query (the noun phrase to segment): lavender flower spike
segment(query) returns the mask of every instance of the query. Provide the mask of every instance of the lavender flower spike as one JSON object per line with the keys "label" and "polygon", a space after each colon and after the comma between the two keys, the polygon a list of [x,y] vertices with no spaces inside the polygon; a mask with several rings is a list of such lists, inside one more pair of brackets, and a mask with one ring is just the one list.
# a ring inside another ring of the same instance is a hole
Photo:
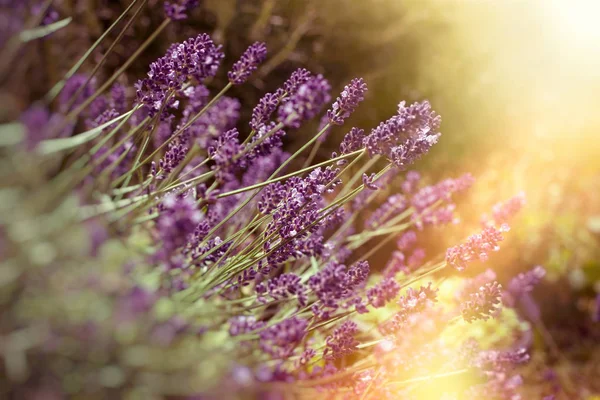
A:
{"label": "lavender flower spike", "polygon": [[425,101],[420,103],[415,103],[407,107],[403,101],[399,105],[397,114],[378,126],[365,138],[364,143],[370,155],[384,155],[400,169],[404,169],[425,154],[437,141],[440,135],[438,131],[442,119],[431,108],[429,102]]}
{"label": "lavender flower spike", "polygon": [[255,42],[243,53],[241,57],[232,67],[231,71],[228,72],[228,78],[231,83],[235,85],[239,85],[245,82],[252,73],[257,69],[258,65],[264,61],[266,57],[267,51],[265,43],[261,42]]}
{"label": "lavender flower spike", "polygon": [[469,323],[479,319],[486,320],[497,316],[501,310],[501,302],[502,286],[497,282],[495,281],[481,286],[477,292],[473,293],[469,296],[469,300],[465,301],[461,306],[461,312],[465,321]]}
{"label": "lavender flower spike", "polygon": [[167,0],[164,4],[164,9],[165,15],[169,18],[173,20],[183,20],[188,18],[188,12],[199,5],[199,0]]}
{"label": "lavender flower spike", "polygon": [[351,81],[349,85],[346,85],[340,95],[333,104],[331,109],[327,110],[327,115],[331,124],[342,125],[345,119],[347,119],[355,110],[360,102],[364,100],[364,95],[367,90],[367,86],[364,82],[362,78],[356,78]]}

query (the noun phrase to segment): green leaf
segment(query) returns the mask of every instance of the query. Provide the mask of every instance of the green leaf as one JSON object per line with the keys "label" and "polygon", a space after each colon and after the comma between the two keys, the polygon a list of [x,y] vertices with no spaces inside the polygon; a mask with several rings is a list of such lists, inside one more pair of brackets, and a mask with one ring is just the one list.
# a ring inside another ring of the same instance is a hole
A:
{"label": "green leaf", "polygon": [[17,122],[9,122],[11,123],[0,124],[0,147],[11,146],[20,143],[24,139],[25,135],[25,128],[21,123]]}
{"label": "green leaf", "polygon": [[135,111],[135,109],[122,115],[95,128],[72,137],[52,139],[42,141],[38,147],[39,151],[43,154],[48,154],[73,148],[90,141],[97,137],[104,129],[117,122],[127,117]]}
{"label": "green leaf", "polygon": [[65,27],[73,20],[69,17],[64,19],[48,25],[22,31],[19,36],[22,42],[27,42],[41,38],[49,35]]}

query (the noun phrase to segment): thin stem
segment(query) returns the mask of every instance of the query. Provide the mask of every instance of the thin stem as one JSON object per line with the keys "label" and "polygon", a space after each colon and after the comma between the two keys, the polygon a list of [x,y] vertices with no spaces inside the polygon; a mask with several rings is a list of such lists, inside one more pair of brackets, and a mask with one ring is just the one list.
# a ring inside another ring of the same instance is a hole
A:
{"label": "thin stem", "polygon": [[101,59],[95,65],[93,69],[88,76],[86,80],[75,92],[67,103],[66,110],[69,110],[77,100],[77,99],[104,63],[112,51],[120,41],[129,27],[130,27],[139,15],[143,9],[148,0],[142,0],[142,4],[141,4],[127,23],[119,33],[118,35],[103,55]]}
{"label": "thin stem", "polygon": [[[73,120],[97,98],[101,94],[109,88],[112,84],[138,57],[168,25],[171,21],[170,19],[166,19],[140,46],[120,68],[91,96],[82,103],[79,107],[67,114],[62,125],[66,125],[69,121]],[[61,126],[57,131],[63,130],[64,126]]]}
{"label": "thin stem", "polygon": [[47,102],[52,102],[63,89],[67,80],[75,74],[92,53],[108,35],[121,21],[139,0],[133,0],[130,4],[111,25],[94,43],[65,75],[63,79],[54,85],[52,89],[46,94],[45,98]]}

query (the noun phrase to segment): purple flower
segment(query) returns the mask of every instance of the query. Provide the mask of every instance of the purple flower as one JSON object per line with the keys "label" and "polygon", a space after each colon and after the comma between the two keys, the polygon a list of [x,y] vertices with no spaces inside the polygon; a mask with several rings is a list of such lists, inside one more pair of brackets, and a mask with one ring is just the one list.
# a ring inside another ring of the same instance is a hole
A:
{"label": "purple flower", "polygon": [[392,278],[385,278],[373,287],[367,290],[367,297],[369,304],[376,308],[380,308],[385,306],[389,302],[393,300],[398,294],[400,290],[400,285]]}
{"label": "purple flower", "polygon": [[237,316],[229,319],[229,334],[232,336],[236,336],[248,333],[263,328],[266,324],[262,321],[257,321],[254,316]]}
{"label": "purple flower", "polygon": [[362,78],[355,78],[347,85],[344,88],[340,95],[332,105],[332,108],[327,111],[327,115],[331,124],[342,125],[346,119],[350,116],[364,99],[365,92],[367,91],[367,87]]}
{"label": "purple flower", "polygon": [[[273,122],[270,123],[261,125],[247,146],[249,150],[247,155],[248,159],[253,159],[258,157],[267,156],[277,149],[281,149],[283,145],[282,140],[286,133],[283,129],[276,129],[277,124]],[[264,137],[268,135],[268,137]]]}
{"label": "purple flower", "polygon": [[302,121],[309,120],[316,116],[330,99],[329,91],[331,87],[327,81],[321,75],[317,75],[298,86],[297,91],[291,94],[278,109],[278,121],[286,126],[293,128],[299,128]]}
{"label": "purple flower", "polygon": [[[88,82],[88,76],[84,74],[75,74],[69,78],[66,83],[58,98],[60,110],[65,113],[80,106],[87,99],[95,93],[96,89],[96,78],[94,77]],[[72,105],[70,103],[73,97],[79,90],[79,93]],[[85,84],[84,89],[79,89]]]}
{"label": "purple flower", "polygon": [[[181,137],[195,142],[203,148],[211,146],[213,140],[229,130],[234,128],[239,117],[241,104],[237,99],[229,97],[222,97],[207,110],[189,126]],[[184,111],[184,116],[178,129],[184,124],[203,107],[201,99],[192,99]]]}
{"label": "purple flower", "polygon": [[213,146],[209,147],[208,152],[209,156],[215,163],[215,169],[221,174],[233,173],[237,169],[243,166],[243,159],[235,161],[235,157],[242,151],[242,147],[239,143],[239,133],[235,127],[219,136]]}
{"label": "purple flower", "polygon": [[188,152],[188,148],[178,141],[174,141],[168,144],[168,148],[164,155],[159,162],[159,165],[164,174],[163,177],[167,175],[177,168],[180,164],[185,158]]}
{"label": "purple flower", "polygon": [[344,137],[340,145],[340,152],[342,155],[354,152],[363,148],[363,144],[365,136],[364,134],[364,130],[359,128],[353,127]]}
{"label": "purple flower", "polygon": [[[221,60],[224,56],[220,46],[215,45],[207,34],[200,34],[196,36],[181,43],[172,45],[164,56],[152,63],[147,78],[136,83],[137,95],[137,101],[145,105],[151,116],[165,106],[176,107],[178,103],[174,99],[175,93],[181,90],[186,82],[192,78],[199,82],[215,75]],[[168,104],[164,104],[168,98]]]}
{"label": "purple flower", "polygon": [[419,182],[421,178],[419,173],[416,171],[411,170],[406,173],[406,175],[405,179],[401,185],[401,190],[402,188],[403,193],[408,194],[413,193],[416,189]]}
{"label": "purple flower", "polygon": [[386,157],[400,169],[404,169],[426,153],[437,141],[440,135],[438,131],[441,119],[432,109],[428,101],[416,103],[406,107],[405,102],[401,102],[398,107],[398,113],[372,130],[371,134],[365,138],[364,143],[371,156],[382,155]]}
{"label": "purple flower", "polygon": [[518,274],[517,276],[511,279],[508,286],[508,290],[511,294],[517,298],[524,294],[531,292],[536,285],[542,280],[546,273],[545,269],[541,266],[537,266],[527,272]]}
{"label": "purple flower", "polygon": [[308,324],[307,320],[296,317],[291,317],[260,332],[260,345],[261,349],[273,357],[279,359],[287,358],[292,355],[295,349],[305,336]]}
{"label": "purple flower", "polygon": [[508,223],[513,216],[519,212],[526,202],[526,198],[524,192],[520,192],[520,193],[516,195],[508,200],[504,202],[500,202],[494,205],[492,209],[492,217],[490,220],[488,216],[484,216],[484,225],[489,224],[493,224],[497,226],[504,223]]}
{"label": "purple flower", "polygon": [[407,250],[417,242],[417,236],[416,232],[411,230],[404,233],[402,235],[396,242],[398,249],[403,251]]}
{"label": "purple flower", "polygon": [[285,273],[272,278],[265,282],[259,283],[256,287],[256,292],[261,296],[267,295],[276,300],[297,297],[300,305],[305,306],[307,302],[306,287],[302,284],[299,276],[292,273]]}
{"label": "purple flower", "polygon": [[231,83],[235,85],[239,85],[245,82],[252,73],[257,69],[258,65],[264,61],[266,57],[267,51],[265,43],[259,42],[255,42],[243,53],[240,59],[233,65],[231,70],[228,74],[228,78]]}
{"label": "purple flower", "polygon": [[[434,185],[427,186],[420,189],[413,195],[410,201],[415,211],[413,218],[418,228],[422,228],[425,225],[439,225],[454,221],[454,204],[444,204],[444,202],[449,202],[454,194],[466,190],[473,184],[474,180],[471,174],[465,174],[456,179],[450,178],[441,181]],[[440,204],[444,205],[436,207]]]}
{"label": "purple flower", "polygon": [[464,320],[469,323],[479,319],[484,320],[498,316],[501,311],[501,306],[502,286],[496,281],[481,286],[476,292],[470,294],[468,300],[467,300],[461,304],[461,312]]}
{"label": "purple flower", "polygon": [[421,313],[434,303],[437,302],[437,295],[438,289],[431,289],[431,282],[426,286],[422,286],[417,290],[409,288],[404,296],[401,296],[398,301],[399,311],[392,316],[392,318],[386,321],[379,326],[379,329],[382,334],[387,335],[396,332],[405,326],[411,316]]}
{"label": "purple flower", "polygon": [[165,0],[164,5],[164,9],[165,15],[169,18],[173,20],[183,20],[189,17],[188,16],[187,13],[199,5],[199,0]]}
{"label": "purple flower", "polygon": [[499,250],[499,242],[503,240],[502,233],[509,230],[508,225],[503,225],[498,229],[494,227],[487,227],[483,229],[481,233],[470,236],[465,243],[449,248],[446,253],[446,262],[451,266],[455,268],[459,271],[463,271],[468,264],[478,259],[483,262],[487,260],[490,252]]}
{"label": "purple flower", "polygon": [[[54,7],[49,6],[46,11],[42,19],[41,24],[42,26],[46,26],[51,24],[59,20],[60,16]],[[31,9],[31,13],[36,16],[40,14],[42,7],[41,3],[39,4],[34,4]]]}
{"label": "purple flower", "polygon": [[[25,128],[25,144],[27,149],[32,150],[43,140],[51,138],[57,134],[56,128],[61,125],[63,118],[60,114],[52,114],[44,107],[35,105],[28,109],[20,116],[20,120],[23,124]],[[60,136],[65,136],[69,135],[74,125],[71,124],[66,127],[64,131],[60,132]]]}
{"label": "purple flower", "polygon": [[202,218],[202,213],[198,210],[195,200],[190,196],[178,196],[170,194],[165,197],[160,206],[160,210],[156,225],[156,230],[158,238],[162,244],[158,249],[156,254],[156,258],[163,261],[170,261],[175,250],[184,246],[187,244]]}
{"label": "purple flower", "polygon": [[299,89],[301,85],[307,82],[312,78],[312,74],[307,70],[303,68],[300,68],[292,73],[286,82],[284,82],[283,87],[284,87],[283,91],[289,96],[295,93]]}
{"label": "purple flower", "polygon": [[333,331],[333,333],[326,338],[326,348],[323,355],[326,359],[336,359],[341,358],[355,351],[359,343],[353,336],[358,332],[358,325],[352,321],[346,321]]}
{"label": "purple flower", "polygon": [[362,178],[363,185],[368,189],[374,191],[379,189],[379,187],[374,183],[376,175],[375,173],[368,175],[365,173],[363,173]]}
{"label": "purple flower", "polygon": [[260,127],[268,122],[271,116],[276,109],[279,103],[280,98],[279,94],[275,93],[266,93],[260,100],[257,106],[253,110],[251,119],[250,126],[254,131],[258,131]]}
{"label": "purple flower", "polygon": [[[345,307],[356,303],[356,291],[364,285],[368,276],[369,267],[368,262],[364,261],[354,265],[348,269],[342,264],[331,263],[326,265],[324,269],[311,276],[308,281],[308,285],[319,300],[319,303],[314,305],[313,312],[321,316],[327,315],[330,310],[334,311],[340,307]],[[341,302],[348,299],[347,304]]]}
{"label": "purple flower", "polygon": [[386,223],[389,219],[398,215],[404,211],[407,207],[408,203],[406,199],[403,195],[397,194],[389,197],[384,204],[372,213],[365,223],[365,226],[370,229],[375,229]]}
{"label": "purple flower", "polygon": [[119,83],[115,83],[111,88],[110,95],[109,106],[113,108],[119,113],[124,113],[127,109],[127,103],[125,87]]}

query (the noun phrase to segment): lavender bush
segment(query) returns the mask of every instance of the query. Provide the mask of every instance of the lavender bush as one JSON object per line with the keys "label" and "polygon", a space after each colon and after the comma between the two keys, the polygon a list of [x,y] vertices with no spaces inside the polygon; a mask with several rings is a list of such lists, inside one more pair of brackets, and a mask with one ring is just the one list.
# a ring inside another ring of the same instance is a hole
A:
{"label": "lavender bush", "polygon": [[[369,93],[364,79],[352,79],[338,95],[324,76],[300,69],[256,104],[244,104],[227,94],[232,87],[244,85],[268,55],[265,44],[258,42],[249,47],[229,69],[226,84],[217,92],[207,86],[216,75],[226,54],[208,35],[201,33],[172,45],[148,67],[147,75],[128,87],[116,81],[122,70],[102,82],[78,62],[39,103],[32,104],[18,120],[4,125],[2,172],[2,274],[0,279],[2,392],[7,398],[298,398],[367,399],[456,398],[519,399],[519,366],[528,361],[528,324],[516,309],[545,275],[539,266],[501,286],[493,272],[465,274],[498,251],[514,215],[525,204],[522,194],[494,206],[477,231],[441,254],[426,254],[419,244],[429,232],[459,222],[454,201],[475,182],[469,174],[430,183],[410,168],[440,140],[441,119],[428,102],[399,103],[396,113],[370,130],[345,125],[352,114],[360,112],[360,104]],[[62,26],[44,1],[23,33],[48,39]],[[318,164],[308,155],[335,125],[347,131],[337,151]],[[288,151],[283,141],[311,120],[320,120],[320,128],[297,151]],[[164,1],[165,25],[186,18],[198,1]],[[369,265],[373,255],[384,253],[396,242],[387,265]],[[17,37],[6,57],[14,57],[22,44]],[[248,125],[238,122],[242,110],[252,111]],[[124,13],[125,20],[134,22],[136,16]]]}

